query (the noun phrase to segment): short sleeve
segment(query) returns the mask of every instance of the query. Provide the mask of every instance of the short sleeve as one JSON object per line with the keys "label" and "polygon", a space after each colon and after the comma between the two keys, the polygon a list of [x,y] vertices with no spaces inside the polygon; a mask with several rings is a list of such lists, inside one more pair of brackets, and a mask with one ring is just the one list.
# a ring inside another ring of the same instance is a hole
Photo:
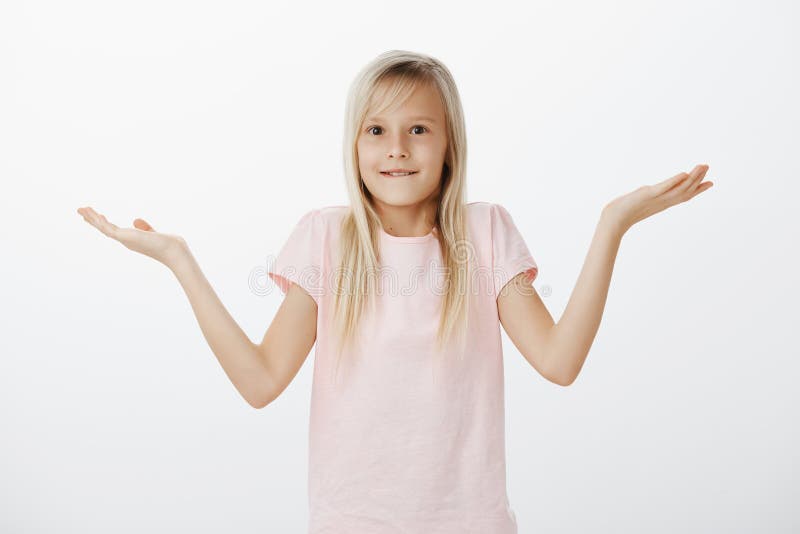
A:
{"label": "short sleeve", "polygon": [[301,217],[291,232],[268,271],[268,275],[279,288],[284,295],[288,293],[291,283],[297,284],[305,290],[315,301],[319,306],[322,293],[322,251],[321,247],[324,241],[322,222],[319,210],[312,210]]}
{"label": "short sleeve", "polygon": [[532,283],[538,273],[538,267],[527,246],[521,234],[514,223],[512,217],[504,207],[498,204],[492,204],[491,215],[493,267],[493,275],[495,294],[495,298],[499,297],[501,291],[508,282],[521,272],[525,272],[528,278],[528,282]]}

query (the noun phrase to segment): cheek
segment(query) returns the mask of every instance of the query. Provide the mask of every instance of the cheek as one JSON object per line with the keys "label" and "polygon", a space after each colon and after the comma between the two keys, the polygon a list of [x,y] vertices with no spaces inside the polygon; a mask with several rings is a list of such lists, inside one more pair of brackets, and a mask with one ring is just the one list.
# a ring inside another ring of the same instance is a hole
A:
{"label": "cheek", "polygon": [[437,139],[437,140],[420,145],[419,150],[423,151],[426,157],[431,159],[442,158],[446,152],[447,145],[445,141]]}
{"label": "cheek", "polygon": [[360,161],[365,162],[371,161],[375,159],[375,148],[368,143],[361,142],[356,145],[358,156]]}

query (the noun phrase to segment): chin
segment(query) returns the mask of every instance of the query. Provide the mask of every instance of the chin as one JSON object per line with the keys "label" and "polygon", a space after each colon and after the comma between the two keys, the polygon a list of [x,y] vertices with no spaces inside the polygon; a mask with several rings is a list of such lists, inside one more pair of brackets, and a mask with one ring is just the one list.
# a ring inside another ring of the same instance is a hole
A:
{"label": "chin", "polygon": [[[400,207],[411,206],[426,201],[437,190],[438,184],[417,183],[410,183],[403,178],[386,178],[381,175],[378,179],[366,181],[367,188],[374,199],[386,205]],[[398,180],[396,183],[389,180]]]}
{"label": "chin", "polygon": [[414,205],[424,201],[429,195],[424,193],[409,191],[410,192],[388,191],[370,191],[374,199],[383,204],[395,207],[404,207]]}

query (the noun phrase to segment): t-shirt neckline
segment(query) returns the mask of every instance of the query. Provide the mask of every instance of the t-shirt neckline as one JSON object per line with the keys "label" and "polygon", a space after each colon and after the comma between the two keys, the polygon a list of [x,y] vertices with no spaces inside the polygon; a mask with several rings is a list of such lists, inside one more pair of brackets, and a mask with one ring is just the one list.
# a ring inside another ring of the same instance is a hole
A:
{"label": "t-shirt neckline", "polygon": [[382,236],[385,240],[401,243],[423,243],[434,239],[436,231],[435,227],[427,234],[424,236],[395,236],[388,233],[381,227],[378,228]]}

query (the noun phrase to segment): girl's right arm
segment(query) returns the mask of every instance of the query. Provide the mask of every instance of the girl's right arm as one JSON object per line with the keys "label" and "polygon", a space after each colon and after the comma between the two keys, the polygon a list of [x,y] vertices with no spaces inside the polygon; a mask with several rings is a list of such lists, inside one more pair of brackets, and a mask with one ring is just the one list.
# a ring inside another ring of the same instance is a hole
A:
{"label": "girl's right arm", "polygon": [[244,399],[254,408],[263,408],[275,399],[288,385],[300,369],[316,339],[316,304],[311,296],[298,286],[292,285],[268,329],[261,344],[257,345],[252,342],[230,315],[207,280],[184,240],[177,236],[157,232],[141,218],[134,221],[135,228],[121,228],[114,225],[90,208],[82,208],[77,211],[90,223],[106,235],[119,241],[129,249],[145,254],[163,263],[175,274],[187,296],[206,340],[229,378]]}
{"label": "girl's right arm", "polygon": [[242,396],[252,407],[259,409],[265,407],[282,393],[300,369],[316,339],[316,304],[311,296],[298,286],[293,283],[266,332],[261,345],[255,345],[242,330],[225,308],[187,247],[183,245],[183,250],[169,266],[180,282],[189,300],[203,334],[213,352],[231,381]]}

